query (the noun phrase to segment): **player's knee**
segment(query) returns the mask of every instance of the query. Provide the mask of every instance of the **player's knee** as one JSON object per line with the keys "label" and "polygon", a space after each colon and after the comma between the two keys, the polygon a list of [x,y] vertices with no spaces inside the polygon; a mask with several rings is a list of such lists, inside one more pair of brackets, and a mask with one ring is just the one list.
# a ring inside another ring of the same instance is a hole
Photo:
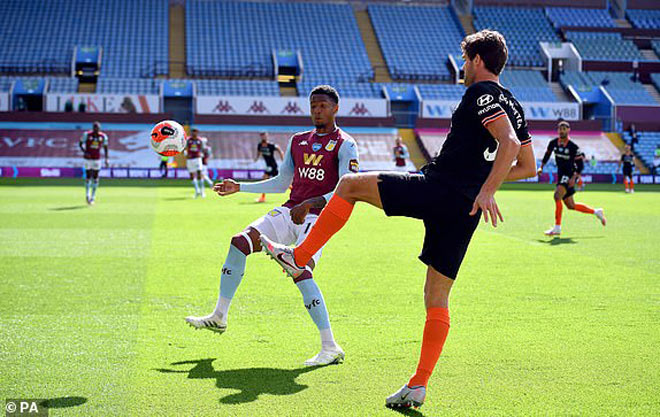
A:
{"label": "player's knee", "polygon": [[234,235],[231,239],[231,245],[235,247],[247,256],[254,252],[254,246],[252,241],[250,237],[245,233],[241,233]]}
{"label": "player's knee", "polygon": [[357,174],[347,174],[342,177],[339,182],[336,189],[336,193],[341,196],[346,197],[344,196],[349,196],[355,193],[357,189],[358,179]]}
{"label": "player's knee", "polygon": [[571,202],[564,201],[564,203],[569,210],[574,210],[575,208],[575,204]]}

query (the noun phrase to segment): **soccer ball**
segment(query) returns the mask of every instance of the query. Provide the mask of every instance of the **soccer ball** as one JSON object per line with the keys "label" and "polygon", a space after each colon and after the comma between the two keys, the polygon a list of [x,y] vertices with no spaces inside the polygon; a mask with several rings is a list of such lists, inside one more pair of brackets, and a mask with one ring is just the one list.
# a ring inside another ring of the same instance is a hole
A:
{"label": "soccer ball", "polygon": [[186,137],[184,129],[182,125],[175,121],[167,120],[158,123],[153,128],[151,132],[151,148],[157,153],[162,156],[173,156],[183,151],[186,145]]}

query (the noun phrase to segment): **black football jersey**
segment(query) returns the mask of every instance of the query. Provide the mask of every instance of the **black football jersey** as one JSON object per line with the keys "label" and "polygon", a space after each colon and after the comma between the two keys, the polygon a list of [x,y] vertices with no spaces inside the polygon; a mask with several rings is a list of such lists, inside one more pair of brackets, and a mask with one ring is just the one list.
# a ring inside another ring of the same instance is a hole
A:
{"label": "black football jersey", "polygon": [[466,91],[461,101],[452,116],[450,132],[439,154],[421,170],[429,177],[442,180],[472,200],[476,197],[490,172],[497,153],[498,143],[486,128],[488,124],[502,117],[508,117],[522,146],[532,144],[522,106],[510,91],[495,82],[485,81],[471,85]]}
{"label": "black football jersey", "polygon": [[632,154],[628,155],[624,153],[621,157],[621,161],[623,164],[624,169],[631,169],[633,168],[634,160],[634,155]]}
{"label": "black football jersey", "polygon": [[259,141],[257,148],[258,152],[263,156],[264,160],[268,166],[277,166],[274,155],[276,147],[274,144],[270,143],[263,145]]}
{"label": "black football jersey", "polygon": [[559,138],[555,138],[549,142],[545,153],[542,162],[545,165],[554,151],[555,160],[558,170],[558,175],[561,176],[565,175],[570,176],[576,171],[576,158],[583,158],[583,154],[578,145],[571,141],[570,139],[564,144],[560,143]]}

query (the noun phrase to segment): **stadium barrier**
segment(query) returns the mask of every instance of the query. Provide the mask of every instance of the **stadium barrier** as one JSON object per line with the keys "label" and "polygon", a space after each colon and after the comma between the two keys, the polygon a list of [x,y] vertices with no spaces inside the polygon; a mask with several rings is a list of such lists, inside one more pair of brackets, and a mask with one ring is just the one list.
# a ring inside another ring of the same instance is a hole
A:
{"label": "stadium barrier", "polygon": [[67,102],[72,103],[73,109],[77,109],[81,103],[85,105],[87,113],[160,113],[160,100],[158,95],[114,94],[76,94],[46,94],[46,111],[51,112],[64,112]]}
{"label": "stadium barrier", "polygon": [[[197,96],[196,101],[196,114],[209,115],[236,115],[253,116],[257,115],[288,116],[310,116],[308,97],[259,97],[237,96]],[[390,111],[388,101],[384,99],[364,99],[342,98],[339,108],[338,116],[355,118],[370,117],[382,118],[390,116]]]}
{"label": "stadium barrier", "polygon": [[4,112],[9,111],[9,94],[0,92],[0,112]]}
{"label": "stadium barrier", "polygon": [[[580,107],[578,103],[564,102],[559,102],[555,103],[549,102],[523,102],[522,105],[525,111],[525,115],[528,120],[555,120],[559,119],[572,120],[580,120]],[[420,118],[443,119],[449,119],[458,104],[458,101],[432,100],[423,100],[420,112]]]}

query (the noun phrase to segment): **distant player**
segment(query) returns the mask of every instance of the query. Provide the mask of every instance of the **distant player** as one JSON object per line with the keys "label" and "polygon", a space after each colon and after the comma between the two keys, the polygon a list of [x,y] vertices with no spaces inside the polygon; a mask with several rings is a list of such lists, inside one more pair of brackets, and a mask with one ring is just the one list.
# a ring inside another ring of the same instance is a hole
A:
{"label": "distant player", "polygon": [[[214,312],[204,317],[187,317],[186,321],[194,327],[208,329],[221,333],[227,329],[227,314],[231,302],[244,274],[247,255],[262,250],[260,235],[268,236],[272,240],[288,245],[300,242],[305,238],[316,221],[318,214],[330,199],[338,180],[348,172],[358,172],[358,155],[356,143],[352,138],[336,126],[335,119],[338,109],[339,97],[335,89],[329,86],[319,86],[313,89],[309,97],[314,130],[296,134],[290,139],[279,173],[270,179],[255,183],[237,183],[229,178],[214,186],[214,191],[223,197],[237,192],[262,193],[284,193],[292,183],[289,201],[275,208],[232,237],[229,251],[222,270],[219,298]],[[313,278],[312,272],[321,257],[321,247],[306,262],[305,271],[293,280],[302,295],[304,305],[320,333],[322,350],[315,356],[304,363],[309,366],[322,365],[342,362],[345,353],[334,339],[325,303],[321,292]]]}
{"label": "distant player", "polygon": [[623,166],[623,180],[626,193],[634,193],[634,189],[633,172],[635,162],[635,158],[630,145],[625,145],[625,153],[621,157],[619,163],[619,167]]}
{"label": "distant player", "polygon": [[187,141],[185,152],[187,159],[187,167],[194,186],[195,191],[194,198],[200,197],[205,198],[204,184],[202,177],[203,166],[202,161],[203,148],[204,144],[198,135],[199,133],[198,129],[193,128],[191,132],[191,136]]}
{"label": "distant player", "polygon": [[401,137],[397,137],[395,141],[395,145],[393,148],[393,153],[395,165],[395,169],[399,171],[407,171],[406,165],[406,161],[409,157],[409,153],[407,147],[402,142]]}
{"label": "distant player", "polygon": [[[499,84],[499,75],[506,63],[507,51],[505,40],[498,32],[484,30],[466,37],[460,46],[463,50],[466,92],[452,116],[450,131],[440,153],[417,174],[394,172],[374,172],[347,175],[341,179],[332,198],[324,209],[307,237],[294,249],[272,242],[268,236],[261,237],[265,249],[292,277],[300,276],[311,256],[345,225],[358,201],[366,202],[382,210],[389,216],[404,216],[423,220],[426,231],[420,260],[428,266],[424,294],[426,313],[419,364],[415,373],[402,388],[385,400],[388,407],[420,406],[424,403],[427,384],[441,353],[449,328],[448,300],[450,291],[481,214],[495,226],[502,216],[493,196],[504,180],[510,181],[535,176],[536,165],[523,109],[510,92]],[[387,257],[388,253],[377,253],[374,257]]]}
{"label": "distant player", "polygon": [[86,198],[87,204],[92,205],[95,203],[95,197],[97,189],[99,185],[99,172],[102,166],[101,161],[101,147],[103,148],[105,165],[108,166],[108,138],[106,134],[100,130],[101,126],[99,122],[94,122],[91,130],[84,133],[80,139],[79,146],[84,155],[84,168],[86,171],[86,179],[85,183],[86,191]]}
{"label": "distant player", "polygon": [[606,224],[606,219],[602,208],[594,209],[584,204],[575,202],[573,196],[575,193],[575,183],[581,172],[584,165],[584,155],[577,145],[569,139],[570,125],[565,120],[558,123],[558,133],[559,137],[554,139],[549,142],[540,167],[537,172],[540,174],[554,151],[556,165],[558,169],[557,176],[557,183],[554,195],[555,205],[555,226],[544,233],[549,236],[561,235],[562,205],[562,201],[569,210],[576,210],[583,213],[594,214],[601,222],[604,227]]}
{"label": "distant player", "polygon": [[203,181],[209,185],[209,187],[213,187],[213,182],[210,178],[208,174],[208,161],[212,156],[212,149],[208,142],[208,138],[204,137],[200,137],[203,143],[202,158],[202,177]]}
{"label": "distant player", "polygon": [[[266,169],[263,178],[267,179],[278,175],[278,166],[275,157],[275,152],[279,155],[281,160],[283,160],[283,154],[281,149],[279,146],[268,141],[268,132],[261,132],[260,135],[261,139],[257,146],[257,151],[255,159],[255,163],[261,155],[266,163]],[[256,202],[265,202],[265,193],[262,193]]]}

